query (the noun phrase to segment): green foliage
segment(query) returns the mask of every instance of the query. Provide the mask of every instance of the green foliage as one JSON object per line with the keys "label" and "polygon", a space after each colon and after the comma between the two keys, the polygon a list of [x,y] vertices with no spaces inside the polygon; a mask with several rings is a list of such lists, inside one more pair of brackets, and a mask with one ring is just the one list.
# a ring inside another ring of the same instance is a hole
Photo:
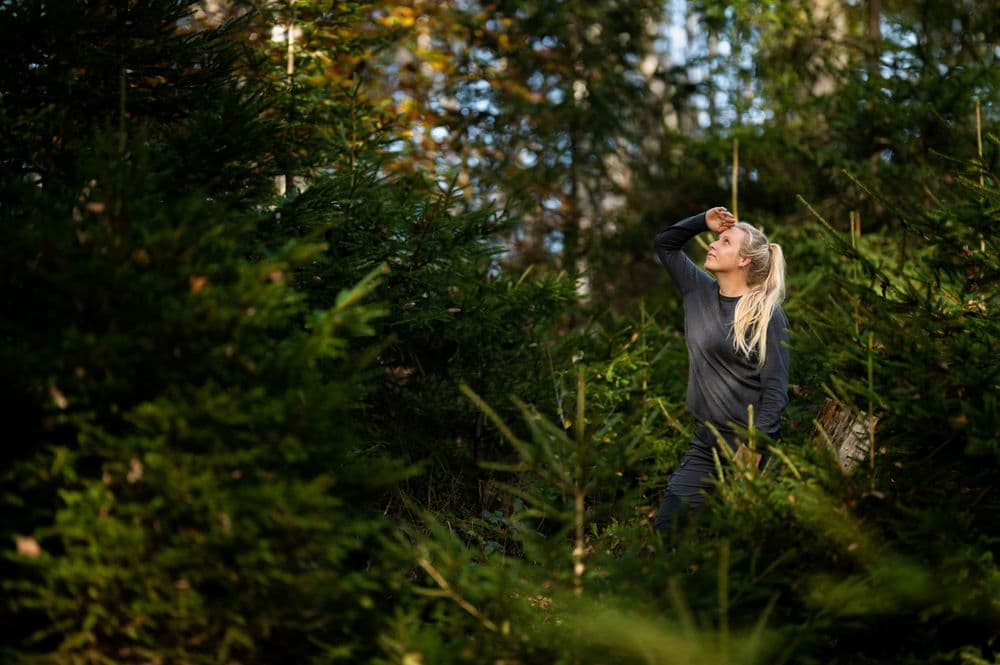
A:
{"label": "green foliage", "polygon": [[[802,410],[793,416],[801,427],[771,446],[770,472],[761,474],[721,456],[716,486],[704,509],[660,540],[649,532],[648,518],[636,509],[638,482],[622,492],[614,474],[650,464],[662,424],[652,416],[641,429],[634,417],[655,412],[637,390],[636,401],[601,399],[600,377],[631,364],[628,353],[576,370],[584,409],[562,426],[521,405],[531,436],[522,439],[470,392],[519,452],[519,463],[501,469],[514,475],[509,489],[523,501],[501,524],[520,545],[503,558],[485,557],[441,527],[431,528],[431,543],[416,546],[439,569],[422,583],[452,592],[426,596],[441,623],[460,624],[471,637],[450,642],[451,662],[469,662],[486,657],[555,662],[668,662],[681,653],[692,662],[953,662],[959,652],[972,661],[987,656],[1000,624],[995,605],[999,575],[994,561],[995,506],[989,496],[998,464],[987,433],[995,430],[996,410],[989,395],[997,383],[992,348],[997,271],[994,258],[997,180],[987,173],[981,187],[974,172],[963,191],[931,210],[904,210],[908,241],[903,253],[889,236],[852,244],[833,230],[824,231],[834,253],[809,244],[804,248],[827,262],[832,280],[807,298],[836,306],[799,305],[810,318],[794,341],[794,355],[807,358],[809,373],[826,366],[829,385],[805,385],[802,397],[815,402],[829,392],[848,407],[877,416],[875,465],[846,474]],[[404,629],[410,620],[400,618],[393,627],[395,653],[435,655],[437,646]],[[489,618],[491,629],[456,599],[461,598]],[[960,373],[943,369],[961,361],[975,367]],[[609,451],[603,439],[610,431],[618,449]],[[647,371],[635,364],[634,380]]]}
{"label": "green foliage", "polygon": [[364,403],[366,438],[372,447],[409,464],[422,464],[426,474],[408,481],[404,492],[425,497],[433,490],[441,493],[438,507],[463,501],[477,490],[478,461],[508,454],[483,431],[482,418],[457,390],[462,381],[474,383],[491,398],[519,391],[536,400],[551,390],[538,380],[547,373],[540,342],[572,295],[566,278],[554,275],[535,278],[528,273],[516,278],[501,274],[495,257],[500,251],[491,237],[511,223],[493,211],[467,212],[455,207],[455,189],[438,190],[421,176],[385,175],[361,162],[357,169],[314,180],[302,194],[283,203],[265,228],[265,245],[281,242],[288,234],[322,240],[328,249],[297,270],[295,277],[315,307],[329,307],[341,285],[353,283],[376,265],[385,264],[389,269],[376,294],[387,308],[378,328],[382,337],[377,366],[367,377],[369,390]]}
{"label": "green foliage", "polygon": [[[379,552],[375,499],[406,474],[403,467],[369,455],[356,418],[371,338],[386,309],[369,304],[386,268],[374,264],[317,308],[293,278],[327,248],[315,239],[289,239],[261,254],[256,232],[274,193],[268,165],[278,147],[262,114],[274,101],[266,87],[238,80],[250,61],[234,39],[244,22],[189,32],[181,4],[161,2],[97,11],[79,4],[44,13],[39,5],[4,6],[4,34],[18,35],[19,57],[3,59],[3,122],[12,139],[4,142],[3,206],[5,270],[2,363],[11,440],[3,470],[3,619],[6,657],[43,657],[56,662],[329,660],[360,657],[372,645],[360,627],[378,625],[375,595],[392,583]],[[71,38],[74,29],[87,29],[89,40]],[[84,103],[69,109],[66,92]]]}
{"label": "green foliage", "polygon": [[[0,538],[0,658],[32,662],[251,662],[858,663],[991,662],[1000,630],[996,552],[998,274],[995,229],[1000,213],[995,126],[995,21],[977,4],[885,5],[876,41],[858,4],[834,17],[805,2],[699,4],[704,52],[669,71],[650,65],[658,13],[649,2],[440,4],[360,2],[271,4],[260,15],[241,3],[196,11],[177,1],[119,5],[15,3],[0,7],[5,57],[0,59],[0,211],[5,233],[0,396],[11,443],[3,449]],[[740,139],[739,210],[786,249],[792,330],[792,396],[782,442],[746,433],[773,456],[762,473],[720,452],[715,485],[704,507],[662,535],[649,527],[667,476],[691,439],[681,303],[651,256],[653,230],[732,195],[732,139]],[[825,399],[858,416],[869,449],[853,474],[843,471],[819,419]],[[271,40],[273,27],[298,29],[287,73],[288,41]],[[971,128],[978,99],[986,129],[981,153]],[[624,207],[605,206],[608,192],[626,194]]]}

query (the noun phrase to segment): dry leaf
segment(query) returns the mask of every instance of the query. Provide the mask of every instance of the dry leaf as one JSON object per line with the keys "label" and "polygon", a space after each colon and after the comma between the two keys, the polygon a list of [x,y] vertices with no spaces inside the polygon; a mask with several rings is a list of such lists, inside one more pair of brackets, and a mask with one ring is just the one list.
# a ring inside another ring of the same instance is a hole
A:
{"label": "dry leaf", "polygon": [[191,293],[196,293],[207,287],[209,281],[207,277],[203,276],[191,276],[189,279],[189,287]]}
{"label": "dry leaf", "polygon": [[41,553],[41,549],[39,544],[34,538],[28,537],[16,537],[16,545],[18,554],[32,558],[37,558]]}
{"label": "dry leaf", "polygon": [[130,462],[130,467],[127,473],[126,478],[129,483],[134,483],[140,480],[143,475],[143,466],[140,460],[136,458],[132,458]]}
{"label": "dry leaf", "polygon": [[50,387],[50,394],[57,407],[62,410],[65,410],[68,406],[68,401],[61,391],[56,386],[52,385]]}

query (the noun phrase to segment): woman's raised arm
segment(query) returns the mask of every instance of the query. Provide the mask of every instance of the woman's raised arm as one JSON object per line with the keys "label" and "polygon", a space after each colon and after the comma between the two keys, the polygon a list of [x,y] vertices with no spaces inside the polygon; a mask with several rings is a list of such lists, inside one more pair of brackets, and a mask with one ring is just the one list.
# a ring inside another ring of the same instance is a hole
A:
{"label": "woman's raised arm", "polygon": [[684,295],[700,286],[711,284],[714,280],[706,273],[697,267],[682,250],[686,242],[698,234],[709,230],[706,221],[706,213],[699,213],[664,229],[655,236],[655,249],[659,259]]}

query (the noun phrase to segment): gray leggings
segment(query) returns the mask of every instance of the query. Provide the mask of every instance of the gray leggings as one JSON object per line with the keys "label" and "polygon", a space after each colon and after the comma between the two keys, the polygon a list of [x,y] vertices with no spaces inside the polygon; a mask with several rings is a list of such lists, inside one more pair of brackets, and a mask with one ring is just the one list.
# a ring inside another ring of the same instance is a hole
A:
{"label": "gray leggings", "polygon": [[687,510],[697,508],[703,504],[706,493],[712,490],[712,478],[715,472],[714,460],[712,454],[712,447],[695,438],[679,464],[669,478],[664,498],[659,508],[654,524],[654,529],[659,530],[667,528],[677,514]]}
{"label": "gray leggings", "polygon": [[[705,443],[717,441],[704,427],[699,425],[696,429],[696,435],[678,466],[669,478],[664,498],[660,506],[654,522],[654,530],[661,530],[669,527],[675,516],[687,510],[700,507],[704,502],[706,494],[713,489],[712,481],[716,472],[712,450],[716,443]],[[737,445],[732,434],[724,431],[723,435],[731,449],[735,452]],[[720,454],[720,462],[724,465],[728,463],[727,457]],[[761,467],[766,461],[766,454],[760,463]]]}

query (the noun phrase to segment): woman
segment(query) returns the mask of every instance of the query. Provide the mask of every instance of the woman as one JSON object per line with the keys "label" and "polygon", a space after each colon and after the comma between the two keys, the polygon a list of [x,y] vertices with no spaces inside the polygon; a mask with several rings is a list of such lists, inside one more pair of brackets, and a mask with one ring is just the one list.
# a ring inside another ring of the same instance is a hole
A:
{"label": "woman", "polygon": [[[717,439],[709,425],[715,428],[735,453],[738,444],[733,426],[748,427],[748,405],[753,405],[754,428],[776,439],[780,433],[780,419],[787,402],[789,366],[787,320],[780,306],[784,293],[784,260],[782,250],[755,228],[737,220],[725,207],[716,207],[664,229],[656,236],[655,245],[658,257],[683,295],[685,331],[689,360],[687,406],[696,419],[694,439],[668,483],[666,493],[653,526],[658,530],[667,527],[681,508],[695,508],[704,502],[704,491],[710,490],[714,466],[712,448]],[[711,243],[704,267],[716,275],[715,279],[699,269],[681,249],[690,238],[709,229],[719,236]]]}

